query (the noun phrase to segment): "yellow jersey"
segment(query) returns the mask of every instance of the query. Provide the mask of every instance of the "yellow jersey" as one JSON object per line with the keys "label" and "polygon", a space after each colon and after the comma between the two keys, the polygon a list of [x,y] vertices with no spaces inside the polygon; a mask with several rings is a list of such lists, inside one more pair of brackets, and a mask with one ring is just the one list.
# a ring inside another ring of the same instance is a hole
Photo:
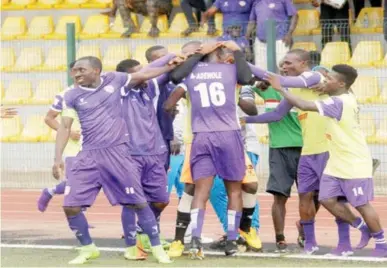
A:
{"label": "yellow jersey", "polygon": [[359,108],[354,94],[341,94],[343,95],[328,98],[322,101],[315,101],[320,114],[327,117],[327,129],[326,134],[329,147],[329,159],[326,167],[324,173],[325,174],[343,179],[359,179],[372,178],[372,159],[370,151],[367,144],[365,136],[361,129],[359,119]]}

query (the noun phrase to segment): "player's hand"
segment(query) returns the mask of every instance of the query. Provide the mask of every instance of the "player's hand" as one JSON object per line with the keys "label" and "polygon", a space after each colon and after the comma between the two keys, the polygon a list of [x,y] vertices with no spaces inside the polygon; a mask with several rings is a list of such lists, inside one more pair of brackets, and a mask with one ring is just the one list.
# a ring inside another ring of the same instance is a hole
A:
{"label": "player's hand", "polygon": [[245,117],[241,117],[240,119],[239,117],[240,123],[241,126],[245,126],[246,124],[246,118]]}
{"label": "player's hand", "polygon": [[290,34],[286,34],[283,38],[282,40],[286,47],[291,47],[291,46],[293,42],[292,35]]}
{"label": "player's hand", "polygon": [[201,46],[196,52],[201,54],[206,55],[214,51],[218,48],[222,46],[222,42],[211,42],[203,44]]}
{"label": "player's hand", "polygon": [[55,162],[52,168],[52,174],[55,179],[59,180],[62,176],[64,169],[64,164],[62,160],[58,161],[55,161]]}
{"label": "player's hand", "polygon": [[78,131],[71,131],[70,134],[70,139],[74,140],[75,141],[81,140],[80,139],[80,132]]}
{"label": "player's hand", "polygon": [[319,7],[320,5],[321,4],[317,1],[319,0],[312,0],[311,3],[313,7]]}
{"label": "player's hand", "polygon": [[280,76],[276,75],[278,74],[271,73],[267,73],[265,76],[265,80],[270,83],[273,88],[278,91],[281,91],[282,89],[282,87],[280,81]]}
{"label": "player's hand", "polygon": [[227,41],[221,42],[223,47],[224,47],[232,51],[234,51],[241,50],[241,49],[237,43],[231,40]]}
{"label": "player's hand", "polygon": [[170,142],[170,150],[172,155],[176,155],[180,154],[181,144],[175,139]]}
{"label": "player's hand", "polygon": [[169,61],[168,64],[169,65],[173,65],[177,66],[183,63],[186,59],[186,57],[182,55],[176,55],[176,57]]}
{"label": "player's hand", "polygon": [[9,108],[1,107],[1,115],[0,117],[3,118],[12,118],[18,114],[17,110],[14,108]]}

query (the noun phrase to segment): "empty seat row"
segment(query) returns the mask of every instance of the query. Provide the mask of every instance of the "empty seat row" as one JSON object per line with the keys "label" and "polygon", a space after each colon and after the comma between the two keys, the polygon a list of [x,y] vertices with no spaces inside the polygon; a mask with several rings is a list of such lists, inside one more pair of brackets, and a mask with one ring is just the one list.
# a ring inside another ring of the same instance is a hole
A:
{"label": "empty seat row", "polygon": [[[0,51],[1,60],[0,63],[0,70],[6,72],[54,71],[63,71],[67,69],[67,52],[66,47],[62,46],[58,47],[51,47],[44,58],[42,47],[29,47],[21,49],[19,56],[17,57],[13,48],[11,47],[2,47]],[[117,64],[122,60],[130,58],[131,54],[128,46],[122,45],[112,45],[107,48],[103,55],[99,46],[97,45],[80,45],[76,54],[76,58],[80,58],[86,56],[94,56],[102,60],[104,70],[115,70]],[[144,45],[140,46],[137,46],[133,53],[132,57],[142,63],[146,63],[145,52],[151,45]],[[172,44],[167,46],[171,52],[179,52],[181,45],[179,44]]]}
{"label": "empty seat row", "polygon": [[[355,67],[366,67],[387,68],[387,53],[385,56],[383,53],[383,45],[378,41],[360,41],[353,52],[352,58],[350,54],[349,44],[346,42],[333,42],[327,43],[321,53],[321,65],[323,66],[330,67],[336,64],[342,64],[346,63]],[[294,44],[292,48],[299,48],[304,49],[310,51],[317,50],[316,44],[313,42],[299,42]]]}
{"label": "empty seat row", "polygon": [[[66,28],[68,23],[74,23],[76,37],[82,39],[94,39],[98,38],[109,39],[115,39],[120,38],[122,33],[126,31],[123,25],[122,19],[118,13],[111,27],[110,21],[108,16],[98,14],[89,16],[82,29],[81,18],[77,15],[65,16],[60,17],[55,26],[52,16],[39,16],[32,18],[28,27],[24,17],[7,17],[2,25],[1,34],[1,40],[45,39],[50,40],[62,40],[66,38]],[[173,19],[170,28],[166,14],[158,18],[158,27],[160,31],[160,37],[180,37],[182,31],[189,27],[183,13],[177,13]],[[145,17],[140,26],[136,14],[132,14],[132,18],[139,31],[132,34],[131,38],[146,38],[151,26],[149,18]],[[193,37],[199,37],[206,36],[207,30],[206,26],[198,32],[192,34]],[[217,25],[222,25],[222,13],[215,16]]]}

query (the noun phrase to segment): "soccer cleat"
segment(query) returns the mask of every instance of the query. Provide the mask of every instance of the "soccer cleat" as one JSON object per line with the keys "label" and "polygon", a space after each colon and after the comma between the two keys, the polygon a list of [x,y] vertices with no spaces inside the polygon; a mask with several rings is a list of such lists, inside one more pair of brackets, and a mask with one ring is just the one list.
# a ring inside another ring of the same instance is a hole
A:
{"label": "soccer cleat", "polygon": [[254,251],[260,251],[262,248],[262,243],[255,229],[254,228],[250,228],[250,231],[247,233],[241,230],[239,231],[240,235],[246,242],[249,248]]}
{"label": "soccer cleat", "polygon": [[170,247],[171,243],[170,243],[164,239],[160,239],[161,245],[163,246],[164,250],[168,250]]}
{"label": "soccer cleat", "polygon": [[50,194],[47,188],[44,188],[42,192],[38,201],[37,206],[38,204],[38,209],[40,212],[44,212],[46,210],[49,203],[53,196]]}
{"label": "soccer cleat", "polygon": [[196,237],[192,237],[191,243],[191,247],[189,253],[190,258],[193,259],[203,260],[204,258],[204,254],[202,245],[201,240],[200,238]]}
{"label": "soccer cleat", "polygon": [[316,245],[312,246],[306,246],[304,249],[304,253],[308,255],[313,255],[315,253],[319,250],[319,247]]}
{"label": "soccer cleat", "polygon": [[153,256],[157,259],[158,262],[162,264],[168,264],[173,262],[163,248],[162,245],[160,245],[152,247],[152,252]]}
{"label": "soccer cleat", "polygon": [[325,255],[328,256],[344,256],[342,257],[350,256],[354,254],[352,247],[349,245],[339,245],[329,253]]}
{"label": "soccer cleat", "polygon": [[225,248],[225,252],[226,256],[233,256],[237,254],[238,252],[238,246],[236,241],[234,240],[227,240],[226,243]]}
{"label": "soccer cleat", "polygon": [[220,239],[210,244],[210,249],[217,250],[224,250],[226,245],[227,236],[225,235],[223,235]]}
{"label": "soccer cleat", "polygon": [[141,249],[143,251],[147,253],[149,253],[153,250],[152,249],[149,238],[147,234],[137,234],[137,239],[136,243],[137,247]]}
{"label": "soccer cleat", "polygon": [[125,259],[130,260],[145,260],[148,255],[147,256],[146,252],[136,246],[132,246],[127,248],[124,255]]}
{"label": "soccer cleat", "polygon": [[71,260],[68,264],[75,265],[85,264],[88,260],[97,258],[100,256],[100,252],[94,243],[89,245],[80,247],[79,250],[79,254],[75,259]]}
{"label": "soccer cleat", "polygon": [[359,250],[362,249],[367,246],[371,238],[372,238],[370,233],[368,229],[366,230],[368,231],[361,231],[361,238],[359,243],[355,248]]}
{"label": "soccer cleat", "polygon": [[300,247],[303,248],[304,248],[305,240],[305,236],[304,234],[302,224],[301,226],[300,221],[297,221],[296,224],[297,230],[298,228],[298,233],[299,233],[297,238],[297,242]]}
{"label": "soccer cleat", "polygon": [[176,258],[182,256],[183,253],[185,248],[181,241],[179,240],[175,241],[173,241],[170,246],[168,253],[167,253],[169,257],[173,257]]}
{"label": "soccer cleat", "polygon": [[286,242],[287,241],[280,241],[276,243],[276,248],[275,252],[278,253],[287,253],[288,251],[288,246]]}

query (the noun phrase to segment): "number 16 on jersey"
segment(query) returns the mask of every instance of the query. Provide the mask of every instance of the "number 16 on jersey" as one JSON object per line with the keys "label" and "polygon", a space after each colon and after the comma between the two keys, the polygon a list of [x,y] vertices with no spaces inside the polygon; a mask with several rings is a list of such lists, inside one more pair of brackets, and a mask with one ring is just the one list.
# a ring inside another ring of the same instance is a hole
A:
{"label": "number 16 on jersey", "polygon": [[208,107],[212,106],[210,105],[217,106],[223,106],[226,102],[225,88],[223,84],[219,82],[212,82],[208,84],[204,82],[200,83],[194,87],[194,91],[199,92],[200,95],[201,105],[203,108]]}

